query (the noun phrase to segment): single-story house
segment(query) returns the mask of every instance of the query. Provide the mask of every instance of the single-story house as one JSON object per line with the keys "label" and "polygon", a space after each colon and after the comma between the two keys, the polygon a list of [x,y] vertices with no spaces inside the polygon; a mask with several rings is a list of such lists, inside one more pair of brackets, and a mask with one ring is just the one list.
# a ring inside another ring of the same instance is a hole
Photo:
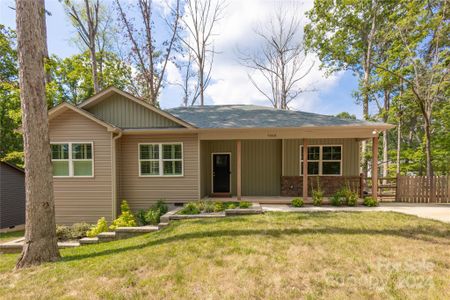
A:
{"label": "single-story house", "polygon": [[[349,120],[318,114],[250,105],[223,105],[182,107],[165,110],[159,109],[140,99],[111,86],[76,106],[64,102],[49,111],[49,126],[54,179],[54,191],[57,223],[92,222],[103,216],[110,220],[116,217],[121,199],[126,199],[133,210],[146,208],[161,198],[169,203],[181,203],[208,197],[234,196],[238,199],[255,199],[250,196],[259,196],[259,200],[268,199],[284,201],[298,195],[307,197],[319,176],[321,185],[328,195],[347,182],[360,182],[359,164],[360,158],[360,142],[369,139],[376,141],[379,133],[394,126],[388,124],[356,120]],[[305,175],[309,180],[303,182]]]}
{"label": "single-story house", "polygon": [[24,170],[10,163],[0,161],[0,230],[14,227],[25,224],[25,177]]}

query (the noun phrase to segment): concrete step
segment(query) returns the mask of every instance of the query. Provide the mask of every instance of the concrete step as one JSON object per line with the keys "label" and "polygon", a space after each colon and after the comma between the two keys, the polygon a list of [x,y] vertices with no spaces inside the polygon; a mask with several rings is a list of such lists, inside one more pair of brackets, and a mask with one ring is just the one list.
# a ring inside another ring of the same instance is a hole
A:
{"label": "concrete step", "polygon": [[99,243],[99,238],[97,237],[86,237],[81,239],[80,238],[79,243],[83,245],[90,244],[94,244]]}
{"label": "concrete step", "polygon": [[[24,240],[23,238],[21,239],[12,241],[2,244],[0,244],[0,253],[20,253],[22,250],[24,244]],[[68,248],[72,248],[79,247],[81,243],[77,242],[58,242],[57,244],[59,249]]]}
{"label": "concrete step", "polygon": [[114,232],[103,232],[97,235],[99,242],[105,242],[114,241],[116,238],[116,233]]}
{"label": "concrete step", "polygon": [[58,248],[62,249],[63,248],[73,248],[81,246],[79,242],[58,242],[57,245],[58,243]]}
{"label": "concrete step", "polygon": [[158,224],[158,228],[160,229],[169,225],[169,223],[167,222],[161,222]]}

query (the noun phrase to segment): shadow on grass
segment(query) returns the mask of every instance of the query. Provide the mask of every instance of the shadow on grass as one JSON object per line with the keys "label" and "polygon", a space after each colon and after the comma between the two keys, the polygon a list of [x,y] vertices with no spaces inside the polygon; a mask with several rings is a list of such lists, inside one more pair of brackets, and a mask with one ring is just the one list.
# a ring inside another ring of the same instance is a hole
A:
{"label": "shadow on grass", "polygon": [[[450,245],[450,230],[440,231],[436,231],[436,229],[430,226],[422,226],[417,228],[403,229],[386,229],[380,230],[372,229],[356,228],[352,229],[335,227],[324,227],[297,229],[296,228],[286,229],[239,229],[223,230],[201,231],[180,234],[172,236],[149,241],[141,244],[112,249],[91,253],[82,254],[63,257],[61,262],[77,260],[113,254],[155,246],[169,243],[194,239],[198,239],[220,237],[264,236],[276,237],[285,236],[298,236],[311,234],[340,235],[367,235],[390,236],[394,236],[428,242],[435,244]],[[441,240],[436,240],[437,237]]]}

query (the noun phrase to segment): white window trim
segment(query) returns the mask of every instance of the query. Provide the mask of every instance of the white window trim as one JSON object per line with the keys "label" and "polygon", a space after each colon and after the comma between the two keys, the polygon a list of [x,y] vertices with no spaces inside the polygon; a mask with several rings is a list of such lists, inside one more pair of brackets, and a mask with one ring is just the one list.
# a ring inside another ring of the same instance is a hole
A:
{"label": "white window trim", "polygon": [[[184,177],[184,147],[183,142],[162,142],[160,143],[138,143],[138,149],[137,153],[138,163],[138,171],[139,177],[152,177],[161,178],[180,177]],[[181,145],[181,152],[182,156],[181,159],[163,159],[162,146],[165,145]],[[140,149],[141,145],[158,145],[159,153],[159,159],[140,159]],[[164,175],[163,164],[164,161],[181,161],[181,168],[182,166],[181,174],[175,175]],[[159,174],[155,175],[148,174],[141,174],[141,161],[159,161]]]}
{"label": "white window trim", "polygon": [[[54,162],[52,161],[68,161],[69,165],[69,175],[65,176],[53,176],[53,178],[93,178],[94,176],[94,169],[95,171],[94,164],[95,164],[94,159],[94,150],[94,142],[92,141],[77,141],[75,142],[51,142],[50,145],[62,145],[67,144],[69,153],[68,152],[69,158],[67,159],[51,159],[52,163]],[[89,144],[91,145],[92,153],[92,159],[72,159],[72,144]],[[86,176],[78,176],[74,175],[73,162],[76,161],[92,161],[92,166],[91,164],[92,172],[91,170],[92,175]]]}
{"label": "white window trim", "polygon": [[[308,162],[319,162],[319,174],[308,174],[308,176],[342,176],[343,160],[343,154],[344,148],[342,144],[335,144],[331,145],[308,145],[307,147],[320,147],[319,160],[308,160]],[[341,147],[341,159],[339,160],[323,160],[323,147],[337,147],[337,146]],[[323,162],[340,162],[340,173],[338,174],[323,174],[323,165],[322,167]],[[302,172],[302,168],[303,160],[302,151],[303,145],[300,145],[299,150],[299,172],[300,176],[303,176]]]}

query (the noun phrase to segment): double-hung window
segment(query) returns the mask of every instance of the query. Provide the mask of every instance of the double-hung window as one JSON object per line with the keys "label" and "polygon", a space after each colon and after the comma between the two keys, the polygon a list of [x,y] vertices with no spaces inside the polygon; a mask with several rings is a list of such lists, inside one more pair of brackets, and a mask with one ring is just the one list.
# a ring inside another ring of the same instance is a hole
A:
{"label": "double-hung window", "polygon": [[[308,175],[342,175],[342,146],[338,145],[324,146],[318,145],[307,146],[308,150]],[[300,146],[300,175],[304,174],[303,173],[303,146]]]}
{"label": "double-hung window", "polygon": [[69,143],[51,143],[51,150],[53,170],[53,176],[58,177],[93,177],[93,142],[85,143]]}
{"label": "double-hung window", "polygon": [[139,144],[139,176],[183,176],[183,147],[182,143],[152,143],[150,144]]}

